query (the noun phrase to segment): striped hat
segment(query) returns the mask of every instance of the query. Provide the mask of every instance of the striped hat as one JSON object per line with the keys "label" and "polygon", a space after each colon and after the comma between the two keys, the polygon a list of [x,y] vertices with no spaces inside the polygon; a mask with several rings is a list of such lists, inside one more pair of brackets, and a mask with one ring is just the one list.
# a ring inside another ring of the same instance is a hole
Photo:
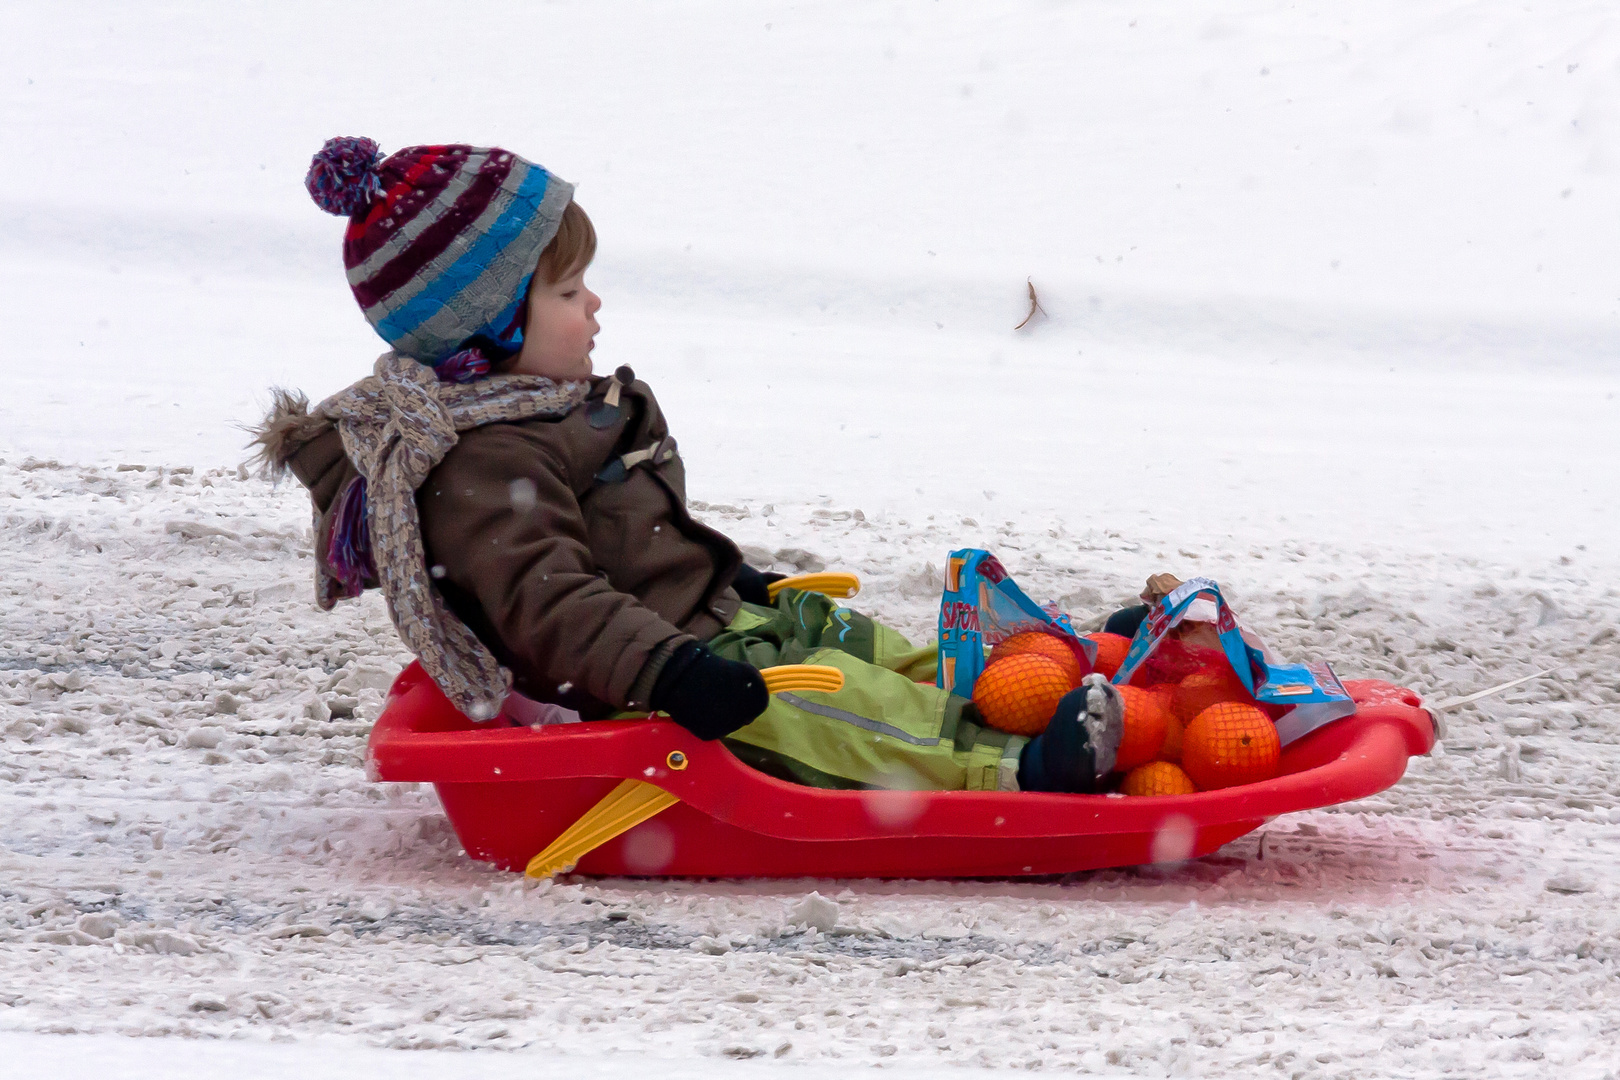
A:
{"label": "striped hat", "polygon": [[343,249],[348,281],[361,308],[378,333],[400,354],[435,366],[470,344],[502,356],[516,351],[522,344],[523,302],[540,254],[556,235],[561,217],[572,196],[573,186],[507,150],[457,145],[408,146],[384,159],[376,142],[362,138],[334,138],[314,156],[305,185],[321,208],[350,218]]}

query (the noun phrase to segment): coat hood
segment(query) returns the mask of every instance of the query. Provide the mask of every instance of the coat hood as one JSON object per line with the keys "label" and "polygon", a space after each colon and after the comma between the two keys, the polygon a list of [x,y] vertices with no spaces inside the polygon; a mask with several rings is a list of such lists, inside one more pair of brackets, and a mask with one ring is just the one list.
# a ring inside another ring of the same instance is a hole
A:
{"label": "coat hood", "polygon": [[299,469],[300,454],[324,435],[336,432],[332,420],[309,414],[309,400],[303,393],[278,387],[272,389],[272,406],[260,424],[251,429],[253,438],[249,445],[256,448],[253,458],[268,475],[277,479],[290,471],[308,487],[314,478],[313,470]]}

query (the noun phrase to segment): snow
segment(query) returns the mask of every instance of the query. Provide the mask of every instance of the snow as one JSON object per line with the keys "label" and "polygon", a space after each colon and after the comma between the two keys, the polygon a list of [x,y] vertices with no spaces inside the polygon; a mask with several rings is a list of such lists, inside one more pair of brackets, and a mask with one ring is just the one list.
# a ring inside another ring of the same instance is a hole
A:
{"label": "snow", "polygon": [[[83,1068],[135,1075],[529,1071],[536,1056],[588,1076],[1032,1067],[1133,1075],[1614,1076],[1620,1013],[1620,681],[1616,270],[1620,31],[1601,4],[1140,5],[481,5],[470,12],[410,1],[375,7],[80,4],[7,11],[0,98],[15,164],[0,177],[0,312],[14,342],[0,378],[0,1047],[18,1076]],[[926,638],[950,547],[991,547],[1030,593],[1095,619],[1162,569],[1209,574],[1276,651],[1448,698],[1551,665],[1553,675],[1451,714],[1446,742],[1392,790],[1353,805],[1286,817],[1202,860],[1029,883],[569,881],[533,888],[464,858],[431,790],[366,780],[364,734],[404,657],[375,595],[323,615],[312,606],[307,503],[238,469],[245,434],[276,382],[320,396],[363,374],[380,348],[342,285],[338,223],[314,210],[298,183],[311,151],[336,133],[373,135],[388,148],[437,138],[500,141],[574,180],[601,233],[599,367],[629,363],[658,390],[687,460],[695,509],[767,566],[856,570],[862,608]],[[498,62],[446,50],[473,22],[505,51]],[[1020,331],[1032,280],[1045,312]]]}

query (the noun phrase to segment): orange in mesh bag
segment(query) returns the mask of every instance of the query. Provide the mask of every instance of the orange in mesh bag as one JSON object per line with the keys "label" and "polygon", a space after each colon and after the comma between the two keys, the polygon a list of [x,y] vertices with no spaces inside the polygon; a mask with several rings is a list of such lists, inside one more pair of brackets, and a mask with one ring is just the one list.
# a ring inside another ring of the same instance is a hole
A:
{"label": "orange in mesh bag", "polygon": [[972,700],[987,724],[995,729],[1013,734],[1033,736],[1044,731],[1059,701],[1074,687],[1061,664],[1045,656],[1029,653],[1021,653],[1002,657],[986,667],[974,686]]}
{"label": "orange in mesh bag", "polygon": [[1131,796],[1149,796],[1182,795],[1194,793],[1197,789],[1193,782],[1183,769],[1170,762],[1154,761],[1131,770],[1124,779],[1120,789],[1123,794]]}
{"label": "orange in mesh bag", "polygon": [[1273,779],[1277,775],[1280,759],[1280,740],[1275,726],[1265,712],[1252,704],[1223,702],[1204,710],[1186,728],[1183,734],[1182,767],[1202,791]]}
{"label": "orange in mesh bag", "polygon": [[1027,631],[1012,635],[992,648],[988,661],[992,665],[1009,655],[1030,654],[1044,656],[1057,662],[1064,670],[1071,683],[1071,688],[1078,686],[1084,674],[1081,664],[1074,651],[1056,635],[1042,631]]}

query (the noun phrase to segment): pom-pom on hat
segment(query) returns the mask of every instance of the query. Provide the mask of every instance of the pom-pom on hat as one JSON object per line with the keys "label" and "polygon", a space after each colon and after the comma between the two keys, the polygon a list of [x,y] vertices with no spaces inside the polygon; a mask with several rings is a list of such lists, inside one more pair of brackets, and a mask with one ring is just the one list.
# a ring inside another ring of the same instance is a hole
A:
{"label": "pom-pom on hat", "polygon": [[374,140],[341,136],[327,141],[311,162],[305,185],[321,209],[350,218],[342,248],[349,284],[368,321],[396,352],[434,366],[471,344],[499,355],[517,351],[522,345],[523,303],[540,254],[554,237],[574,187],[507,150],[455,144],[406,147],[384,158]]}
{"label": "pom-pom on hat", "polygon": [[381,190],[376,168],[383,158],[376,141],[361,137],[338,137],[329,140],[312,160],[305,182],[310,195],[323,210],[336,215],[348,215],[367,204]]}

